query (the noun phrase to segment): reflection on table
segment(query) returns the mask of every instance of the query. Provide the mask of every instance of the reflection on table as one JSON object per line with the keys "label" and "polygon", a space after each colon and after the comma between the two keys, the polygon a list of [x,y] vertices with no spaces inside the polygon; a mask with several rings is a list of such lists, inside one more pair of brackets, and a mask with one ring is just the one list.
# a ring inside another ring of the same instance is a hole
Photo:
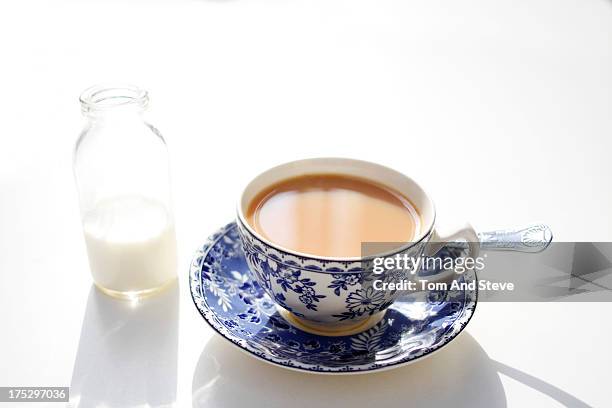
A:
{"label": "reflection on table", "polygon": [[158,294],[139,300],[119,300],[103,294],[92,285],[88,300],[71,382],[71,407],[131,407],[135,406],[158,407],[172,406],[176,399],[177,374],[179,289],[176,282]]}

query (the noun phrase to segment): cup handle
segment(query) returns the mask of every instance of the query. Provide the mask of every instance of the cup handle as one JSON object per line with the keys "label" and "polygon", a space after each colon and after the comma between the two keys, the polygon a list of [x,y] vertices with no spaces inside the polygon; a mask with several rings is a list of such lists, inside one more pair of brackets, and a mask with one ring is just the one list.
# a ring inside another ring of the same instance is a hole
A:
{"label": "cup handle", "polygon": [[[424,255],[430,257],[436,255],[437,252],[446,245],[455,241],[463,239],[467,242],[467,247],[468,253],[464,256],[476,259],[480,251],[480,240],[478,235],[472,226],[468,223],[457,229],[457,230],[447,234],[441,234],[435,229],[434,229],[424,250]],[[451,270],[444,270],[437,274],[429,277],[423,277],[419,279],[433,282],[449,282],[453,280],[456,274]]]}
{"label": "cup handle", "polygon": [[448,244],[461,239],[466,240],[468,247],[468,252],[467,257],[477,258],[480,250],[480,238],[472,226],[468,222],[465,225],[453,232],[448,234],[442,235],[435,228],[433,231],[425,249],[425,256],[433,256],[443,247]]}

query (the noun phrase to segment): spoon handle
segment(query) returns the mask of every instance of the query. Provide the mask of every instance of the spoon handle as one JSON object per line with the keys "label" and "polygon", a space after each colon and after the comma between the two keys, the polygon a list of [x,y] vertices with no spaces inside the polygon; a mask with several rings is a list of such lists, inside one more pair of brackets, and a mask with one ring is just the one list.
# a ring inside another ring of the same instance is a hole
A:
{"label": "spoon handle", "polygon": [[536,253],[545,250],[549,245],[552,240],[553,236],[551,229],[546,224],[534,224],[521,228],[506,229],[483,232],[478,234],[482,250],[504,250]]}
{"label": "spoon handle", "polygon": [[[553,237],[551,229],[546,224],[533,224],[520,228],[504,229],[477,233],[481,250],[510,251],[537,253],[546,249],[549,245]],[[467,243],[459,241],[445,244],[446,246],[458,248],[467,248]]]}

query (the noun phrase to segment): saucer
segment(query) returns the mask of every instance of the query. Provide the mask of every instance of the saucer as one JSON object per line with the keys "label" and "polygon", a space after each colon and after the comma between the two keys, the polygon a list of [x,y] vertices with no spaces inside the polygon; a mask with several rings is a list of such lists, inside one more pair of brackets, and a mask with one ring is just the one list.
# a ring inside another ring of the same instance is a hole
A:
{"label": "saucer", "polygon": [[[212,235],[196,253],[190,267],[190,286],[192,298],[196,307],[209,325],[218,333],[242,350],[264,361],[294,370],[328,374],[362,373],[398,367],[429,356],[453,340],[466,327],[474,312],[477,301],[477,290],[458,290],[422,292],[405,296],[394,302],[379,322],[367,330],[348,336],[324,336],[303,331],[288,322],[278,310],[276,304],[251,277],[241,246],[236,224],[230,223]],[[475,272],[469,271],[462,275],[458,282],[470,282],[476,280]]]}

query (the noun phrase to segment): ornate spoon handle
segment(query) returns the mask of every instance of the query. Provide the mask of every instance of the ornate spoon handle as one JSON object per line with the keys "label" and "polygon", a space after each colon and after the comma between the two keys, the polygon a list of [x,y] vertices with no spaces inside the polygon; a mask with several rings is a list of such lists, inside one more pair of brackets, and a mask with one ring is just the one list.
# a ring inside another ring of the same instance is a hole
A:
{"label": "ornate spoon handle", "polygon": [[[545,250],[549,245],[553,237],[551,229],[546,224],[534,224],[521,228],[507,229],[484,232],[477,234],[480,242],[480,248],[483,250],[501,250],[536,253]],[[457,247],[457,246],[465,248],[467,245],[463,242],[456,242],[450,245]]]}
{"label": "ornate spoon handle", "polygon": [[480,233],[478,234],[481,244],[482,250],[506,250],[537,253],[546,249],[552,240],[553,236],[551,229],[546,224],[534,224],[522,228],[498,230]]}

